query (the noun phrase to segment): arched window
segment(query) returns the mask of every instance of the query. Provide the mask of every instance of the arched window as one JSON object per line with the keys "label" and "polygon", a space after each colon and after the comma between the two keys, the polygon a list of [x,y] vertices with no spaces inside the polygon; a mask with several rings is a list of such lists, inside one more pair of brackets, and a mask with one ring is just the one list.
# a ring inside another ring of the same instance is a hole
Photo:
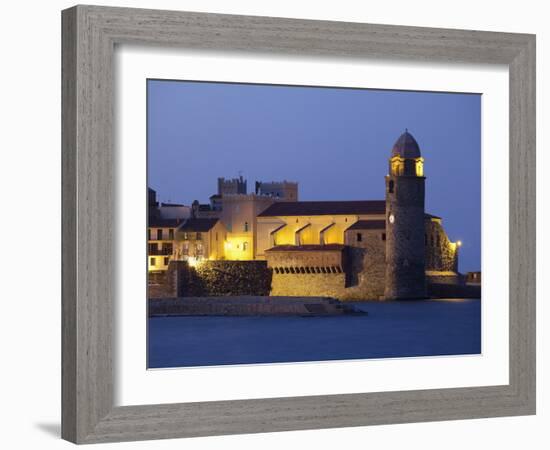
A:
{"label": "arched window", "polygon": [[388,191],[389,193],[393,193],[394,191],[394,182],[395,181],[391,180],[390,179],[388,187]]}

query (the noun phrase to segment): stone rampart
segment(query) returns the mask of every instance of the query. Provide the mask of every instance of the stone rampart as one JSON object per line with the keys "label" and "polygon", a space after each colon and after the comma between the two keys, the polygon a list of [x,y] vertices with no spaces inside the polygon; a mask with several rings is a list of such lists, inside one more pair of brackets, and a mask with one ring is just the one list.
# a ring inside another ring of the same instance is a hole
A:
{"label": "stone rampart", "polygon": [[269,295],[271,284],[271,272],[265,261],[202,261],[195,267],[191,267],[186,261],[171,261],[167,270],[163,273],[148,274],[148,298],[156,298],[223,296]]}

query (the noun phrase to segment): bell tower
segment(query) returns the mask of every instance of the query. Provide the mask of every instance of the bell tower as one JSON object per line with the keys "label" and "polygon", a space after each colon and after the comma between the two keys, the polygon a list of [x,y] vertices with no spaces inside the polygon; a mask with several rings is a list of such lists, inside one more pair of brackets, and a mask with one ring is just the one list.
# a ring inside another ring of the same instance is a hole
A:
{"label": "bell tower", "polygon": [[389,174],[385,177],[386,191],[386,267],[385,290],[384,296],[386,300],[426,298],[424,209],[425,199],[425,179],[423,169],[423,159],[421,155],[419,146],[414,137],[406,130],[399,138],[394,145],[389,160]]}

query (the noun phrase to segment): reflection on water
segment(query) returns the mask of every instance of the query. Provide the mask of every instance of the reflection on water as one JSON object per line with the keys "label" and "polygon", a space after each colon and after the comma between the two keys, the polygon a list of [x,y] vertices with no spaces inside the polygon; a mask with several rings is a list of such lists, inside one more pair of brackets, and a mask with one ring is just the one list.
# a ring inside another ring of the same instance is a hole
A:
{"label": "reflection on water", "polygon": [[370,314],[327,317],[157,317],[149,319],[149,368],[311,361],[443,355],[476,354],[481,353],[481,301],[477,299],[454,299],[450,300],[399,301],[391,302],[355,302],[356,306]]}

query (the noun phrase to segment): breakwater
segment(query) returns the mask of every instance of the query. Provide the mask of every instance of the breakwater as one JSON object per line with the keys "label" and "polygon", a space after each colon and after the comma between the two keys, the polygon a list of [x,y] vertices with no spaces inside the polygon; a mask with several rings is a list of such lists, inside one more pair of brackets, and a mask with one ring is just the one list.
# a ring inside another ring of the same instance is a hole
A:
{"label": "breakwater", "polygon": [[335,299],[324,297],[287,297],[265,296],[243,296],[237,297],[193,297],[149,299],[148,308],[149,317],[164,316],[332,316],[348,314],[365,314],[365,312],[358,309],[351,305],[343,303]]}

